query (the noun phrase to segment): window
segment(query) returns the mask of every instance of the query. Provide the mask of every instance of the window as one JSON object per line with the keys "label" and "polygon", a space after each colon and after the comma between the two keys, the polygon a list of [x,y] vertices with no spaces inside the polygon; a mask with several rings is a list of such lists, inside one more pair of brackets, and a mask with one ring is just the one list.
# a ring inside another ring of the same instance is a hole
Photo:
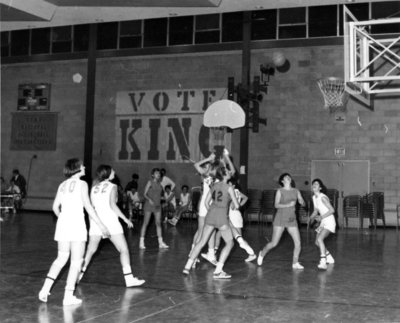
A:
{"label": "window", "polygon": [[220,14],[211,14],[209,15],[201,15],[195,17],[195,44],[216,43],[220,42]]}
{"label": "window", "polygon": [[14,56],[29,55],[30,34],[29,30],[19,30],[15,31],[11,31],[11,56]]}
{"label": "window", "polygon": [[64,27],[58,27],[52,28],[51,36],[52,44],[52,53],[64,53],[71,52],[72,48],[72,30],[71,26],[66,26]]}
{"label": "window", "polygon": [[[389,1],[387,2],[375,3],[371,3],[371,19],[399,18],[400,18],[400,1]],[[396,33],[400,33],[400,23],[393,23],[387,24],[375,25],[371,26],[371,34]]]}
{"label": "window", "polygon": [[169,23],[169,45],[184,45],[193,44],[193,16],[186,17],[178,17],[170,18]]}
{"label": "window", "polygon": [[78,25],[74,26],[73,33],[74,31],[73,42],[73,51],[76,52],[88,51],[89,43],[89,25],[85,24],[87,25]]}
{"label": "window", "polygon": [[279,9],[278,13],[279,15],[279,39],[302,38],[306,38],[306,8],[302,7],[300,8],[291,8]]}
{"label": "window", "polygon": [[115,49],[117,48],[118,36],[118,22],[110,22],[108,23],[102,23],[98,24],[97,28],[97,49],[100,50],[111,49]]}
{"label": "window", "polygon": [[337,36],[337,11],[338,7],[335,5],[328,6],[321,6],[309,7],[309,37]]}
{"label": "window", "polygon": [[167,42],[167,32],[168,22],[167,18],[158,18],[156,19],[150,19],[144,21],[144,47],[166,46]]}
{"label": "window", "polygon": [[142,21],[140,20],[136,20],[134,21],[122,21],[120,24],[120,31],[119,48],[123,49],[132,48],[140,48],[142,45]]}
{"label": "window", "polygon": [[241,12],[236,12],[232,13],[224,13],[222,16],[222,42],[242,41],[243,37],[243,13]]}
{"label": "window", "polygon": [[39,54],[49,54],[50,52],[50,28],[40,28],[38,29],[32,29],[31,40],[31,53],[32,55]]}
{"label": "window", "polygon": [[8,57],[10,53],[9,54],[10,48],[10,36],[9,32],[2,32],[0,33],[1,41],[1,57]]}
{"label": "window", "polygon": [[253,40],[272,39],[276,39],[276,30],[277,10],[262,10],[258,11],[252,11],[251,34],[251,39]]}

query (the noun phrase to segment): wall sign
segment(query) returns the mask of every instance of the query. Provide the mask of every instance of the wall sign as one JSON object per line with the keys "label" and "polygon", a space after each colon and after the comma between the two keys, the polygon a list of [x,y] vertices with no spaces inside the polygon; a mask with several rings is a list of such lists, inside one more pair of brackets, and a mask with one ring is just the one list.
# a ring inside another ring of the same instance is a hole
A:
{"label": "wall sign", "polygon": [[39,113],[31,112],[17,112],[12,114],[12,122],[10,150],[56,150],[57,128],[57,113],[43,112]]}
{"label": "wall sign", "polygon": [[345,155],[345,148],[343,147],[337,147],[334,149],[335,155],[335,156],[340,157],[346,156]]}
{"label": "wall sign", "polygon": [[[116,99],[116,122],[115,126],[116,138],[116,146],[115,159],[119,162],[186,162],[191,159],[199,160],[207,156],[214,150],[215,140],[209,128],[203,126],[203,118],[204,112],[210,104],[225,97],[227,89],[221,88],[215,89],[178,89],[149,91],[143,90],[118,92]],[[231,134],[225,134],[224,144],[230,151],[231,143]]]}

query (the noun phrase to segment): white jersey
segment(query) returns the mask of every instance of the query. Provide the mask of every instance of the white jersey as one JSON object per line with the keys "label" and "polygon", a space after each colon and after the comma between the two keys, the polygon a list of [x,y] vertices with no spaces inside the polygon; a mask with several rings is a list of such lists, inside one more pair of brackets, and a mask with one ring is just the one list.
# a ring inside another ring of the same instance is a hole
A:
{"label": "white jersey", "polygon": [[189,199],[190,195],[189,193],[185,194],[181,193],[180,196],[180,206],[187,206],[189,203]]}
{"label": "white jersey", "polygon": [[61,207],[61,212],[59,215],[57,222],[55,236],[56,241],[87,241],[87,231],[84,216],[83,208],[84,208],[82,196],[82,184],[87,184],[78,178],[69,178],[60,184],[57,193],[58,198],[60,199]]}
{"label": "white jersey", "polygon": [[[123,230],[118,218],[118,215],[112,210],[110,200],[111,202],[111,194],[113,194],[113,189],[114,187],[116,190],[116,185],[106,180],[97,184],[92,188],[91,193],[91,200],[94,207],[98,216],[103,223],[109,231],[111,235],[122,234]],[[90,226],[89,235],[102,235],[102,233],[95,221],[90,218]],[[115,189],[114,194],[117,194]]]}
{"label": "white jersey", "polygon": [[[167,200],[172,196],[170,195],[175,195],[174,194],[171,190],[169,193],[165,192],[164,192],[163,196],[164,194],[164,199]],[[168,202],[171,203],[173,206],[175,210],[176,208],[176,200],[175,196],[173,196],[171,200]]]}
{"label": "white jersey", "polygon": [[201,217],[205,217],[207,213],[207,209],[205,205],[205,201],[208,194],[210,190],[210,187],[213,182],[213,178],[210,176],[203,178],[202,187],[202,194],[201,199],[199,205],[199,216]]}
{"label": "white jersey", "polygon": [[[324,214],[329,210],[322,200],[323,196],[324,197],[329,200],[329,199],[325,194],[321,193],[320,192],[318,196],[314,195],[313,195],[312,199],[313,199],[314,208],[318,211],[319,215],[323,215]],[[320,224],[318,228],[317,229],[318,232],[323,229],[327,229],[333,233],[335,233],[336,226],[336,222],[333,214],[330,215],[322,219]]]}

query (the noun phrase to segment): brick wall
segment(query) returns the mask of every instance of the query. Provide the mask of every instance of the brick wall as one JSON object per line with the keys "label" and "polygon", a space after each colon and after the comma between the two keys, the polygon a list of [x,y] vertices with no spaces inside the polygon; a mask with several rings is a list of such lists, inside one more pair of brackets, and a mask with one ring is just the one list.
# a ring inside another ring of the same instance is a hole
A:
{"label": "brick wall", "polygon": [[[345,123],[335,122],[333,115],[323,108],[323,99],[316,82],[318,78],[330,76],[343,77],[343,51],[341,46],[319,47],[289,48],[280,49],[290,61],[290,69],[284,73],[277,72],[271,77],[268,91],[260,106],[260,115],[268,119],[267,127],[260,125],[259,133],[250,132],[249,147],[250,152],[248,178],[249,188],[275,188],[278,176],[283,172],[290,172],[301,185],[311,177],[311,160],[335,159],[334,147],[345,147],[347,160],[371,160],[371,191],[385,191],[385,202],[390,209],[398,201],[400,168],[399,157],[399,127],[400,115],[398,98],[375,100],[375,111],[370,111],[350,98]],[[241,82],[241,52],[187,54],[145,57],[98,59],[96,79],[95,121],[93,161],[94,168],[100,163],[110,163],[115,167],[125,185],[134,171],[140,174],[140,186],[143,187],[153,167],[166,167],[170,177],[180,185],[184,183],[194,186],[200,182],[191,164],[172,164],[118,163],[114,162],[115,150],[115,96],[118,91],[193,88],[227,87],[227,76],[234,76],[236,83]],[[62,166],[66,159],[75,156],[83,157],[84,141],[84,124],[86,92],[86,61],[52,62],[8,65],[2,66],[1,150],[2,156],[1,170],[8,180],[12,168],[17,167],[26,175],[33,152],[9,151],[11,115],[16,109],[18,84],[26,82],[51,82],[51,111],[59,112],[57,151],[37,152],[38,159],[33,162],[29,190],[31,195],[52,198],[58,184],[62,179]],[[251,60],[251,77],[259,74],[259,66],[267,61],[274,50],[253,50]],[[234,132],[233,152],[235,161],[239,161],[238,132]],[[72,76],[77,71],[85,78],[80,84],[73,83]]]}

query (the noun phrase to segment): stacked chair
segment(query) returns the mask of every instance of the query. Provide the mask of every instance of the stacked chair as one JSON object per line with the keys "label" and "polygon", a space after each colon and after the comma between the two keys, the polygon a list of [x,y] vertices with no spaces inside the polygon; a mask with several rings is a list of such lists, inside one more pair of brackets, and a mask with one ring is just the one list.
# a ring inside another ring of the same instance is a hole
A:
{"label": "stacked chair", "polygon": [[248,198],[248,200],[246,204],[246,208],[244,212],[244,217],[245,221],[250,222],[257,222],[259,223],[261,219],[262,207],[262,191],[258,189],[248,189],[246,194]]}

